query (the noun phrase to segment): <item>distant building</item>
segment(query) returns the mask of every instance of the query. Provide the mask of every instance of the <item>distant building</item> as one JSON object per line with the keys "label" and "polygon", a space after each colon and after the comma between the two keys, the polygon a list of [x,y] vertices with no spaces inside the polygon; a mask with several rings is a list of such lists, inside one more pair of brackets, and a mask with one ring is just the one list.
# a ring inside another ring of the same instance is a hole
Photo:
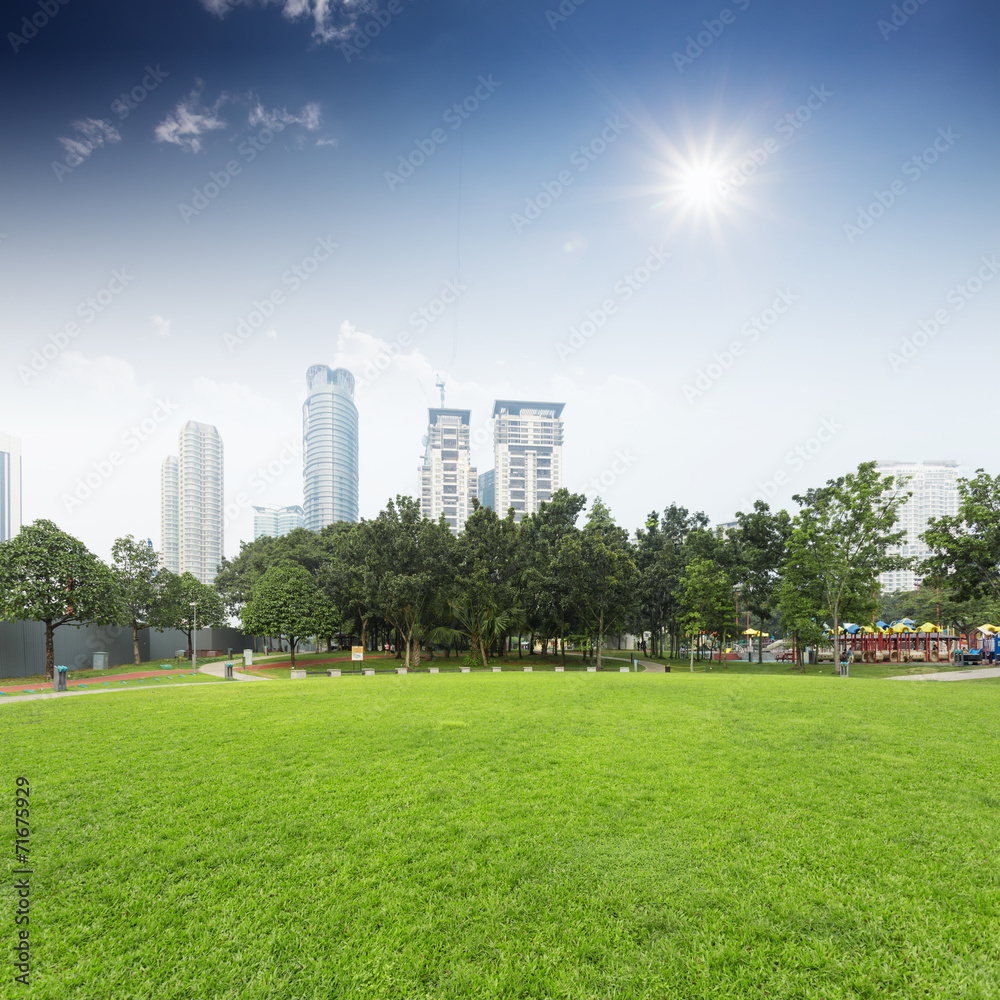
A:
{"label": "distant building", "polygon": [[0,433],[0,542],[8,540],[17,535],[22,525],[22,470],[21,439],[11,435]]}
{"label": "distant building", "polygon": [[525,514],[533,513],[563,485],[563,426],[561,414],[565,404],[549,402],[499,400],[494,403],[494,444],[495,508],[499,516],[504,517],[510,507],[514,508],[516,521],[520,521]]}
{"label": "distant building", "polygon": [[253,506],[254,514],[254,540],[263,536],[280,537],[297,528],[305,527],[304,509],[297,505],[279,507],[274,505]]}
{"label": "distant building", "polygon": [[303,405],[303,443],[304,507],[305,527],[312,531],[318,531],[326,525],[339,521],[357,522],[359,515],[359,467],[358,412],[354,402],[355,379],[350,372],[341,368],[334,370],[325,365],[312,365],[307,372],[308,395]]}
{"label": "distant building", "polygon": [[453,533],[461,532],[472,509],[472,500],[478,497],[478,479],[475,468],[470,461],[470,410],[431,408],[429,412],[428,429],[424,459],[419,471],[421,487],[421,511],[428,518],[436,520],[443,514]]}
{"label": "distant building", "polygon": [[[926,530],[928,519],[957,514],[959,501],[957,482],[959,471],[958,462],[951,460],[932,460],[919,463],[887,461],[877,463],[877,471],[881,474],[908,477],[909,481],[903,487],[913,494],[902,507],[895,530],[905,529],[907,533],[901,544],[893,548],[892,552],[922,560],[931,555],[930,549],[919,537]],[[878,578],[884,592],[917,590],[921,577],[918,571],[889,571]]]}
{"label": "distant building", "polygon": [[222,440],[215,426],[188,420],[180,432],[178,458],[168,457],[161,467],[161,564],[166,568],[181,574],[189,572],[202,583],[212,584],[224,556],[224,460]]}
{"label": "distant building", "polygon": [[178,460],[176,456],[167,456],[161,466],[160,484],[161,506],[161,531],[160,562],[161,566],[173,573],[179,573],[179,483]]}
{"label": "distant building", "polygon": [[495,509],[495,470],[492,469],[479,475],[478,480],[478,484],[479,500],[481,505]]}

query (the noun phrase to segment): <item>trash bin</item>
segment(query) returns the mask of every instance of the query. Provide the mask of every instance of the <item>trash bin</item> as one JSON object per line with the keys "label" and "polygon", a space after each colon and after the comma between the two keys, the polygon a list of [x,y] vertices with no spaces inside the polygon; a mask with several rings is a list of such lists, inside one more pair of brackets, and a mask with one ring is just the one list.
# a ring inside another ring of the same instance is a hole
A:
{"label": "trash bin", "polygon": [[56,666],[54,674],[54,684],[53,689],[57,692],[67,692],[68,666]]}
{"label": "trash bin", "polygon": [[225,679],[234,679],[233,674],[233,662],[225,662]]}
{"label": "trash bin", "polygon": [[93,657],[92,668],[96,670],[101,669],[106,669],[108,666],[108,652],[94,652]]}

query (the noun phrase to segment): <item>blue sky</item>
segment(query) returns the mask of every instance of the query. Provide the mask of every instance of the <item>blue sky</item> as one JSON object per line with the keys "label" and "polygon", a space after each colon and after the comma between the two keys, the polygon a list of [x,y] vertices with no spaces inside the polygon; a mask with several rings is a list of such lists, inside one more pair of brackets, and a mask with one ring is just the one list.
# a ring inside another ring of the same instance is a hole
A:
{"label": "blue sky", "polygon": [[466,4],[392,0],[367,9],[330,0],[240,4],[198,0],[145,4],[38,1],[5,8],[3,181],[0,196],[0,283],[3,299],[0,429],[24,438],[25,520],[48,516],[105,555],[116,533],[159,538],[158,468],[187,418],[217,424],[226,444],[229,554],[252,533],[249,503],[301,503],[301,469],[287,448],[299,442],[306,367],[317,362],[349,367],[359,378],[362,515],[373,516],[394,493],[414,493],[426,411],[444,374],[448,405],[472,408],[480,471],[490,468],[488,418],[493,398],[542,398],[566,402],[566,486],[603,497],[629,529],[674,500],[726,521],[763,491],[777,504],[870,458],[950,458],[996,470],[995,434],[986,416],[998,321],[997,136],[997,9],[983,2],[844,3],[823,9],[786,2]]}

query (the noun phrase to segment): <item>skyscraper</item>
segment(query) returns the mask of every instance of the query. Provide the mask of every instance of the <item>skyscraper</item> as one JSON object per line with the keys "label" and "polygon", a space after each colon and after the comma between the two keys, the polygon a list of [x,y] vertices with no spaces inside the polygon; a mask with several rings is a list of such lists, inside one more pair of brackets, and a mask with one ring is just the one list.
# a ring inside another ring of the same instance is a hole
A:
{"label": "skyscraper", "polygon": [[161,566],[173,573],[179,573],[179,495],[178,460],[176,456],[167,456],[161,466],[161,533],[160,562]]}
{"label": "skyscraper", "polygon": [[[179,454],[177,458],[167,457],[161,468],[161,565],[177,573],[191,572],[201,583],[212,584],[224,555],[224,473],[223,446],[217,427],[189,420],[181,430],[179,437]],[[176,570],[169,565],[176,551]]]}
{"label": "skyscraper", "polygon": [[22,506],[22,474],[21,441],[18,437],[0,433],[0,542],[5,541],[15,536],[21,528]]}
{"label": "skyscraper", "polygon": [[478,480],[479,501],[484,506],[495,509],[495,470],[491,469],[479,475]]}
{"label": "skyscraper", "polygon": [[[913,494],[900,510],[900,516],[895,530],[905,529],[907,533],[901,544],[893,548],[892,552],[921,560],[930,556],[930,549],[919,537],[926,529],[929,518],[957,514],[959,499],[957,484],[959,470],[957,462],[950,460],[932,460],[919,463],[910,463],[891,461],[879,462],[876,469],[879,473],[909,478],[902,487]],[[915,591],[921,578],[919,571],[900,570],[880,574],[879,581],[884,592]]]}
{"label": "skyscraper", "polygon": [[437,520],[443,513],[453,533],[461,532],[472,509],[471,501],[478,495],[478,481],[475,467],[470,464],[470,410],[431,408],[429,412],[429,422],[424,459],[420,471],[422,514],[432,520]]}
{"label": "skyscraper", "polygon": [[561,414],[565,404],[548,402],[499,400],[494,404],[494,445],[495,509],[500,517],[505,517],[509,506],[514,508],[516,521],[520,521],[525,514],[534,512],[561,487],[563,475],[562,464],[563,426]]}
{"label": "skyscraper", "polygon": [[334,370],[325,365],[312,365],[307,372],[308,395],[303,405],[303,459],[305,528],[318,532],[323,526],[338,521],[357,522],[359,514],[358,495],[359,476],[358,413],[353,399],[355,380],[350,372],[341,368]]}
{"label": "skyscraper", "polygon": [[254,514],[254,541],[262,536],[281,537],[296,528],[304,527],[304,512],[302,506],[294,505],[281,507],[274,505],[253,506]]}

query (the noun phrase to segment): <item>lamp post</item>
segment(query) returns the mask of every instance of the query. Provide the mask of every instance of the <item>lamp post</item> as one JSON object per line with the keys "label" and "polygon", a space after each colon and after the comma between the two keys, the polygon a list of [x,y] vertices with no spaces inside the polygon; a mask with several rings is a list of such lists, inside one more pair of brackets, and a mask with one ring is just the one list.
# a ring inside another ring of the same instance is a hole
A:
{"label": "lamp post", "polygon": [[197,601],[190,602],[193,609],[192,647],[192,672],[197,674],[197,621],[196,617]]}

